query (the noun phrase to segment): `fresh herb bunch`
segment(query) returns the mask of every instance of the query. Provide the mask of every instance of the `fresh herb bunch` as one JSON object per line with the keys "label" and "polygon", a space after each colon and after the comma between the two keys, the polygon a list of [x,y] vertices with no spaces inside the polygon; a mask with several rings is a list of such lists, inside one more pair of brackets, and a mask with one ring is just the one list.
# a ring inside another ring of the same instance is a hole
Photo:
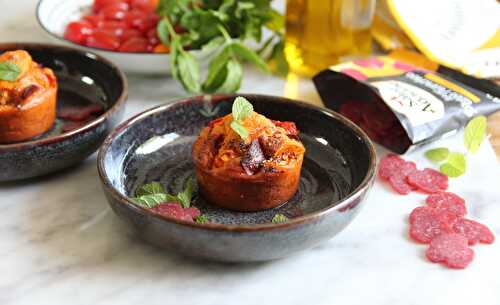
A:
{"label": "fresh herb bunch", "polygon": [[464,130],[464,144],[467,154],[465,154],[458,152],[451,152],[447,147],[441,147],[429,150],[424,155],[432,162],[440,164],[440,171],[444,174],[450,177],[458,177],[462,175],[466,172],[467,165],[466,158],[468,154],[473,154],[477,152],[486,135],[487,120],[485,116],[478,116],[469,121]]}
{"label": "fresh herb bunch", "polygon": [[[156,11],[161,18],[157,28],[158,35],[163,44],[170,47],[172,75],[182,84],[186,91],[193,93],[205,92],[210,93],[231,93],[239,90],[243,74],[242,62],[250,62],[265,72],[270,72],[266,59],[278,74],[286,74],[287,66],[283,53],[284,45],[283,41],[284,21],[283,17],[271,7],[271,0],[160,0]],[[209,64],[208,73],[203,81],[200,70],[200,64],[187,49],[200,49],[204,52],[217,51]],[[270,29],[274,34],[265,41],[261,49],[256,52],[243,44],[247,40],[261,41],[264,27]]]}

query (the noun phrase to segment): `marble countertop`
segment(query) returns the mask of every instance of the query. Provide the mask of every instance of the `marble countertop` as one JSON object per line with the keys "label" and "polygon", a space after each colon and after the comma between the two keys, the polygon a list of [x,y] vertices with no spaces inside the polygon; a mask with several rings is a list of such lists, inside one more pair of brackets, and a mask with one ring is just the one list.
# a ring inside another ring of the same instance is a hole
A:
{"label": "marble countertop", "polygon": [[[318,247],[286,259],[265,263],[243,264],[224,264],[191,260],[153,247],[137,239],[109,209],[98,181],[94,155],[76,168],[39,179],[0,185],[0,305],[113,304],[191,304],[334,304],[469,304],[498,305],[500,301],[500,240],[489,246],[475,245],[476,259],[465,271],[450,270],[426,261],[424,255],[425,247],[411,242],[407,236],[407,216],[413,208],[421,204],[425,196],[418,194],[399,196],[377,181],[369,196],[367,206],[347,229],[330,241]],[[465,176],[452,180],[450,189],[467,199],[470,217],[489,225],[500,239],[500,168],[490,143],[485,143],[477,154],[469,159],[469,170]],[[18,0],[2,6],[0,13],[0,41],[46,41],[34,18],[35,0]],[[130,95],[126,116],[185,95],[180,87],[170,79],[129,76]],[[242,91],[297,97],[319,105],[319,99],[311,83],[290,77],[285,81],[251,71],[244,81]],[[459,149],[461,143],[460,135],[435,144]],[[406,156],[424,166],[430,166],[422,157],[423,151],[418,150]]]}

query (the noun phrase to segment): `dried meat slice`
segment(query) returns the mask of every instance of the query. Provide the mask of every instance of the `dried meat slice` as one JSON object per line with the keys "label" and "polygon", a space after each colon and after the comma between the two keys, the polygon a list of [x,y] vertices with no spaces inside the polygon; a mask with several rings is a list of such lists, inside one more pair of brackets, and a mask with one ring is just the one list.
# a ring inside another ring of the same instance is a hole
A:
{"label": "dried meat slice", "polygon": [[468,239],[461,234],[453,233],[439,235],[432,240],[429,247],[426,252],[426,257],[432,262],[437,263],[441,263],[450,268],[458,269],[462,269],[468,266],[472,261],[474,257],[474,251],[468,247]]}
{"label": "dried meat slice", "polygon": [[411,238],[417,242],[424,243],[429,243],[436,237],[446,233],[452,233],[453,231],[447,214],[438,213],[428,207],[418,207],[412,211],[409,218],[410,226],[409,234]]}
{"label": "dried meat slice", "polygon": [[418,170],[413,172],[409,174],[407,179],[409,184],[415,186],[419,190],[430,194],[440,192],[446,190],[448,187],[448,177],[437,171],[429,168],[422,170]]}
{"label": "dried meat slice", "polygon": [[394,154],[389,154],[380,160],[379,168],[378,173],[380,178],[385,180],[389,180],[389,179],[395,172],[399,172],[399,168],[402,164],[406,162],[405,160],[398,156]]}
{"label": "dried meat slice", "polygon": [[466,216],[467,212],[465,204],[465,200],[459,196],[453,193],[449,192],[442,192],[429,195],[426,200],[427,206],[435,210],[440,211],[446,211],[451,213],[457,216],[457,217],[461,217]]}
{"label": "dried meat slice", "polygon": [[469,245],[474,245],[478,243],[478,242],[482,243],[489,244],[493,243],[495,238],[492,232],[489,228],[482,224],[473,220],[462,218],[456,221],[453,225],[453,230],[457,233],[462,235],[466,237]]}
{"label": "dried meat slice", "polygon": [[410,193],[410,192],[415,189],[411,185],[407,183],[406,175],[401,174],[397,173],[389,177],[389,183],[391,186],[393,190],[402,195],[406,195]]}

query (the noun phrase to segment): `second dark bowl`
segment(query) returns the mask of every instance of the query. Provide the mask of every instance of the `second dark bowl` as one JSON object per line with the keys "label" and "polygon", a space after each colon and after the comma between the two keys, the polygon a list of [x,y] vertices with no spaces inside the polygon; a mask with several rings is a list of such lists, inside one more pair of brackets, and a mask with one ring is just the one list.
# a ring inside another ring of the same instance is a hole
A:
{"label": "second dark bowl", "polygon": [[34,139],[12,144],[0,144],[0,182],[31,178],[54,172],[77,164],[95,152],[109,133],[118,123],[122,117],[127,96],[127,81],[124,74],[111,62],[92,53],[79,51],[71,48],[46,44],[26,43],[0,43],[0,53],[13,50],[26,50],[36,62],[53,70],[56,76],[58,84],[57,102],[58,108],[66,106],[83,105],[92,103],[101,104],[105,112],[98,117],[68,132],[62,132],[57,120],[52,130]]}
{"label": "second dark bowl", "polygon": [[[347,226],[360,210],[375,177],[376,156],[373,145],[365,134],[351,122],[336,113],[306,104],[279,97],[256,95],[242,95],[252,103],[256,111],[271,119],[295,122],[301,132],[300,137],[306,148],[299,189],[296,195],[284,205],[274,209],[256,212],[237,212],[216,207],[205,200],[195,187],[193,204],[209,217],[211,223],[199,224],[161,216],[147,209],[134,205],[129,198],[139,186],[157,180],[171,193],[178,193],[183,187],[187,179],[194,177],[194,166],[191,156],[191,147],[201,129],[213,119],[230,113],[235,95],[195,97],[181,100],[171,104],[154,108],[136,116],[122,124],[106,139],[98,155],[98,170],[107,199],[114,212],[134,228],[142,238],[155,245],[193,257],[223,261],[260,261],[281,258],[314,246],[331,238]],[[283,214],[290,219],[284,223],[275,224],[270,221],[278,213]]]}

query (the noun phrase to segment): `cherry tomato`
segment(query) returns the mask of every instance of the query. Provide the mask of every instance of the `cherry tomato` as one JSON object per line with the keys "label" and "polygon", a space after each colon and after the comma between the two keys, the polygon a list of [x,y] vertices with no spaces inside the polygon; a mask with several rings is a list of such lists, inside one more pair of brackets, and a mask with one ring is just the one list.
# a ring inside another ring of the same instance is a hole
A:
{"label": "cherry tomato", "polygon": [[124,33],[125,31],[129,29],[127,25],[123,22],[117,21],[103,21],[98,28],[110,33],[111,33],[115,36],[121,37]]}
{"label": "cherry tomato", "polygon": [[125,29],[121,37],[122,41],[124,41],[128,40],[133,37],[143,37],[143,35],[141,31],[134,29],[128,28],[126,29]]}
{"label": "cherry tomato", "polygon": [[155,10],[156,6],[153,0],[131,0],[131,6],[133,9],[137,9],[146,12],[152,12]]}
{"label": "cherry tomato", "polygon": [[153,52],[156,53],[168,53],[170,52],[170,48],[162,44],[158,44],[158,45],[154,47]]}
{"label": "cherry tomato", "polygon": [[147,39],[140,37],[132,37],[121,45],[119,49],[120,52],[147,52],[148,50],[148,43]]}
{"label": "cherry tomato", "polygon": [[157,29],[155,28],[150,28],[152,29],[148,30],[147,35],[148,43],[151,45],[155,46],[160,42],[159,38],[157,34]]}
{"label": "cherry tomato", "polygon": [[64,38],[78,44],[83,44],[88,37],[93,33],[93,25],[89,22],[82,20],[83,21],[73,22],[69,23],[65,30],[64,34]]}
{"label": "cherry tomato", "polygon": [[125,15],[129,8],[128,4],[124,2],[119,2],[121,3],[116,3],[107,5],[100,10],[100,13],[108,20],[122,20],[125,16]]}
{"label": "cherry tomato", "polygon": [[124,19],[128,26],[139,30],[144,33],[145,33],[150,29],[156,26],[156,22],[154,18],[152,18],[152,14],[148,14],[143,12],[139,10],[131,10],[126,15]]}
{"label": "cherry tomato", "polygon": [[123,3],[129,4],[130,1],[124,0],[95,0],[93,6],[93,11],[94,13],[98,13],[101,9],[108,5],[112,4]]}
{"label": "cherry tomato", "polygon": [[87,46],[97,48],[111,50],[115,50],[119,48],[120,44],[120,39],[112,34],[112,33],[99,29],[97,29],[87,38],[86,43]]}
{"label": "cherry tomato", "polygon": [[96,15],[90,15],[84,16],[82,20],[89,22],[95,27],[99,27],[100,24],[105,20],[103,15],[99,14],[94,14]]}

